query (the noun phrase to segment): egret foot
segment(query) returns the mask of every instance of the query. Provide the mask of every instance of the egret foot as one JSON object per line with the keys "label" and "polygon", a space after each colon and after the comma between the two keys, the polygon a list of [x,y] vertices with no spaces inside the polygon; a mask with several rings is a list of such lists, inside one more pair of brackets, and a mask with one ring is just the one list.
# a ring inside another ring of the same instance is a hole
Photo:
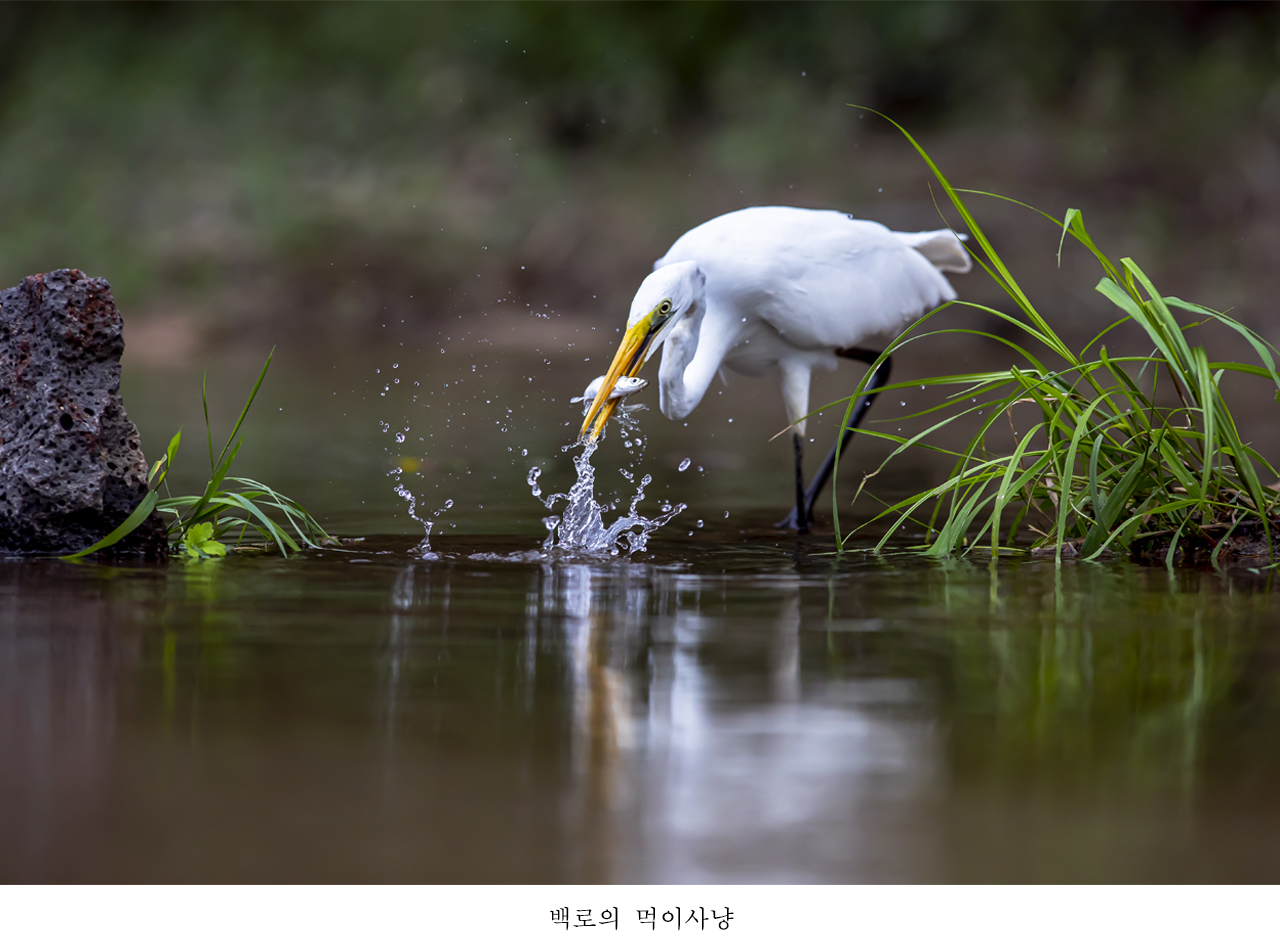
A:
{"label": "egret foot", "polygon": [[785,519],[775,525],[775,527],[794,530],[799,534],[809,534],[809,522],[811,518],[812,502],[805,504],[805,489],[803,477],[803,447],[801,435],[797,432],[793,434],[793,447],[795,470],[795,479],[796,505]]}

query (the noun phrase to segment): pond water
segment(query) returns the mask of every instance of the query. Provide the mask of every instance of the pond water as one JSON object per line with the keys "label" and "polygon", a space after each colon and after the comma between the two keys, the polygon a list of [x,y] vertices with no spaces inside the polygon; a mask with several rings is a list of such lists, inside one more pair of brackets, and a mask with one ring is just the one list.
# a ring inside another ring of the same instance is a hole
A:
{"label": "pond water", "polygon": [[792,538],[747,519],[688,536],[655,534],[647,552],[623,559],[547,558],[529,538],[445,536],[429,563],[409,554],[418,536],[375,536],[293,560],[256,556],[155,567],[0,562],[0,879],[8,881],[359,881],[486,882],[1221,881],[1273,879],[1280,870],[1280,688],[1280,610],[1270,575],[1154,570],[1129,564],[941,563],[912,557],[828,556],[829,544]]}
{"label": "pond water", "polygon": [[[909,555],[833,557],[829,525],[803,540],[769,527],[790,505],[791,446],[767,437],[782,426],[775,384],[731,380],[682,425],[640,412],[641,431],[609,434],[596,455],[596,497],[624,516],[645,476],[644,517],[687,504],[641,551],[620,557],[547,556],[544,498],[572,486],[577,394],[617,343],[614,322],[565,327],[539,317],[525,349],[494,349],[487,337],[511,339],[518,324],[405,345],[395,339],[334,354],[282,346],[252,413],[237,468],[305,502],[343,543],[291,560],[262,555],[154,566],[0,560],[0,881],[838,882],[869,881],[1226,881],[1275,879],[1280,869],[1280,609],[1271,575],[1040,561],[930,561]],[[203,430],[198,369],[130,365],[127,352],[122,394],[152,459],[180,426],[185,438],[171,481],[178,492],[200,487]],[[261,364],[264,350],[217,354],[207,369],[215,436],[226,431]],[[885,449],[856,439],[841,489],[844,498]],[[911,463],[888,472],[881,496],[930,476]],[[848,392],[849,378],[818,374],[814,403]],[[402,492],[433,522],[431,561],[415,553],[424,536]],[[906,391],[879,419],[916,406]],[[903,358],[902,378],[929,372]]]}

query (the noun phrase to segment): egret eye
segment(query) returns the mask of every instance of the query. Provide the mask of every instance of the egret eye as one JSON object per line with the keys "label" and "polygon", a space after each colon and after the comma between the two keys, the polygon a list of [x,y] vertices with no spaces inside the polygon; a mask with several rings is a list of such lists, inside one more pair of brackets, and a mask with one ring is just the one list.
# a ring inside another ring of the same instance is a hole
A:
{"label": "egret eye", "polygon": [[658,313],[661,315],[666,315],[670,313],[672,308],[672,302],[668,299],[659,304]]}

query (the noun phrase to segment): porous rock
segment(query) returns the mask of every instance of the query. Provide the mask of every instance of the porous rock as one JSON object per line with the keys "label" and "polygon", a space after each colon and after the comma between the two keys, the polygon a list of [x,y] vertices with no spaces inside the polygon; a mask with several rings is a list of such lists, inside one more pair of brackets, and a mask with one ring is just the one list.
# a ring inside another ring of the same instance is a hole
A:
{"label": "porous rock", "polygon": [[[119,393],[123,347],[122,320],[106,281],[70,268],[29,277],[0,294],[0,554],[66,554],[81,550],[113,531],[146,495],[148,470],[136,427],[128,420]],[[164,523],[153,513],[139,528],[104,552],[108,555],[162,559],[167,552]]]}

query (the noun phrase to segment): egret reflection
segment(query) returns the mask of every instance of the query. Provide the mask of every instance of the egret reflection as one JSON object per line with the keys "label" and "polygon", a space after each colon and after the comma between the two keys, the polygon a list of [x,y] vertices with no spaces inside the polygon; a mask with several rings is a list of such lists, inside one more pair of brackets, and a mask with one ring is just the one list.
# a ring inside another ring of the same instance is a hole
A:
{"label": "egret reflection", "polygon": [[[865,862],[864,874],[877,877],[885,856],[855,839],[819,830],[845,825],[849,808],[898,810],[913,797],[930,773],[931,746],[917,719],[878,715],[856,690],[805,689],[801,659],[802,580],[796,575],[774,580],[760,595],[766,616],[726,616],[727,597],[721,580],[624,561],[593,564],[552,562],[540,566],[539,597],[526,596],[522,696],[534,696],[535,657],[553,643],[569,705],[567,712],[572,783],[565,793],[563,814],[584,848],[576,853],[576,871],[587,880],[708,880],[724,875],[789,880],[819,879],[812,868]],[[726,649],[744,652],[745,668],[723,673],[707,654]],[[780,862],[770,842],[810,828]],[[885,689],[874,686],[869,692],[882,707]],[[755,701],[740,701],[744,685]]]}

